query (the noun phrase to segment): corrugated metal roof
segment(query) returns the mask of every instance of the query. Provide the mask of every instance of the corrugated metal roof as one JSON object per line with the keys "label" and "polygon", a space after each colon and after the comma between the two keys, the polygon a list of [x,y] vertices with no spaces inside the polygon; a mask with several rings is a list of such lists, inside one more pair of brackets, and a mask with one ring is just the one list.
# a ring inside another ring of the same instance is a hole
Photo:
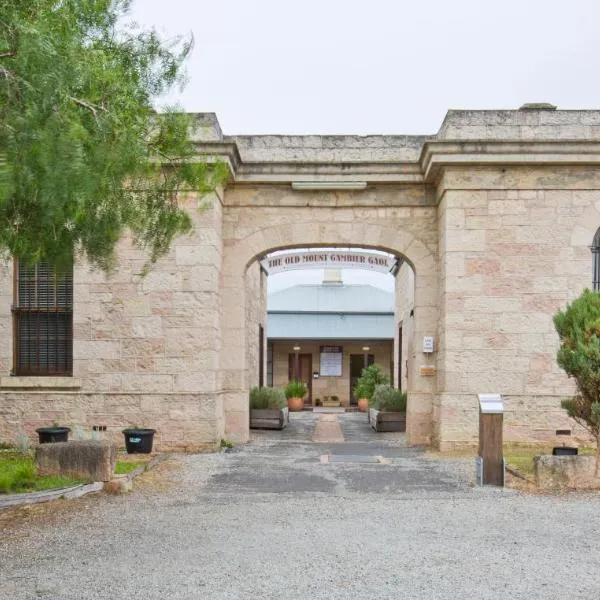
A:
{"label": "corrugated metal roof", "polygon": [[277,311],[303,313],[301,312],[340,313],[394,313],[394,294],[371,285],[314,285],[304,284],[290,287],[268,295],[268,312]]}
{"label": "corrugated metal roof", "polygon": [[370,315],[366,314],[327,314],[269,313],[267,319],[267,339],[393,339],[395,330],[394,318],[393,314]]}

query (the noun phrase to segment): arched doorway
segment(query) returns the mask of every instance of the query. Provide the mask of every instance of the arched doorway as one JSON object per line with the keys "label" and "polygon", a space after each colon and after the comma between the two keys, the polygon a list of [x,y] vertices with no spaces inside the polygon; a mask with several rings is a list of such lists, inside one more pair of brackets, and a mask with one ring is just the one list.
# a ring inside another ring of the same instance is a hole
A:
{"label": "arched doorway", "polygon": [[[417,210],[406,213],[406,228],[398,211],[392,208],[384,209],[378,206],[356,209],[306,206],[275,210],[268,207],[225,207],[223,239],[223,274],[221,280],[221,341],[222,407],[225,436],[236,441],[248,441],[248,394],[250,383],[247,354],[247,274],[249,269],[257,268],[259,258],[274,251],[293,248],[336,247],[358,247],[382,251],[402,257],[414,272],[413,347],[408,350],[413,360],[409,361],[408,384],[407,439],[410,444],[429,444],[434,434],[433,414],[436,376],[419,376],[422,363],[419,344],[424,336],[437,336],[438,307],[437,302],[438,279],[435,235],[427,235],[433,225],[431,211]],[[395,220],[397,228],[389,224]]]}

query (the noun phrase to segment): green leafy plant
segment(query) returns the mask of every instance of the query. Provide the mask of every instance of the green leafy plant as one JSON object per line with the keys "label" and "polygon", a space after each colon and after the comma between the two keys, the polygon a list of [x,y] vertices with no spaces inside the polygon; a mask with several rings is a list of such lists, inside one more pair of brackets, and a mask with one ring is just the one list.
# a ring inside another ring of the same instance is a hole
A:
{"label": "green leafy plant", "polygon": [[197,119],[173,107],[157,115],[154,101],[185,82],[184,64],[192,48],[192,38],[161,39],[155,30],[122,25],[132,0],[75,1],[33,0],[1,2],[0,37],[0,251],[16,256],[27,263],[47,262],[62,270],[69,268],[76,253],[83,252],[92,264],[107,270],[114,264],[114,248],[125,231],[130,231],[134,242],[148,251],[151,263],[166,252],[175,236],[191,230],[192,218],[178,202],[181,192],[194,191],[203,196],[225,177],[225,166],[198,160],[194,141]]}
{"label": "green leafy plant", "polygon": [[371,405],[378,410],[386,412],[406,412],[407,400],[407,395],[406,393],[387,384],[381,384],[376,386],[370,402]]}
{"label": "green leafy plant", "polygon": [[269,387],[255,387],[251,389],[249,396],[249,401],[250,409],[275,409],[284,407],[286,404],[286,398],[284,392],[281,388]]}
{"label": "green leafy plant", "polygon": [[40,476],[36,474],[36,469],[34,460],[32,456],[17,452],[0,455],[0,493],[14,493],[58,488],[71,486],[84,481],[57,475]]}
{"label": "green leafy plant", "polygon": [[234,447],[234,446],[233,442],[230,441],[223,438],[222,438],[220,443],[220,447],[223,448],[230,449]]}
{"label": "green leafy plant", "polygon": [[384,373],[380,366],[376,364],[372,364],[362,370],[361,376],[357,381],[354,391],[355,398],[365,398],[371,400],[376,386],[390,383],[389,376]]}
{"label": "green leafy plant", "polygon": [[600,475],[600,294],[585,290],[581,296],[568,305],[564,311],[559,311],[554,317],[554,324],[560,339],[560,346],[556,356],[558,364],[576,383],[577,393],[571,398],[564,399],[561,404],[569,416],[590,432],[596,442],[596,458],[595,477]]}
{"label": "green leafy plant", "polygon": [[296,380],[291,380],[285,387],[285,398],[303,398],[307,393],[308,389],[304,382]]}

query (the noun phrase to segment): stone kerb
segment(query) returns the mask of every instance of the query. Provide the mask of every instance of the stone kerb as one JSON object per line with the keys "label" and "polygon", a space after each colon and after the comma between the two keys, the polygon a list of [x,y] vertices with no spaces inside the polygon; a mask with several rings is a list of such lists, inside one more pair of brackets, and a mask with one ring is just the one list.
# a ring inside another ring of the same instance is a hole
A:
{"label": "stone kerb", "polygon": [[113,478],[116,463],[117,449],[115,444],[105,441],[71,441],[55,443],[43,444],[36,447],[36,461],[39,474],[66,476],[94,481],[108,481]]}
{"label": "stone kerb", "polygon": [[592,456],[563,456],[541,455],[534,457],[534,469],[536,485],[540,489],[556,491],[562,491],[568,489],[600,489],[600,478],[594,476],[596,458]]}

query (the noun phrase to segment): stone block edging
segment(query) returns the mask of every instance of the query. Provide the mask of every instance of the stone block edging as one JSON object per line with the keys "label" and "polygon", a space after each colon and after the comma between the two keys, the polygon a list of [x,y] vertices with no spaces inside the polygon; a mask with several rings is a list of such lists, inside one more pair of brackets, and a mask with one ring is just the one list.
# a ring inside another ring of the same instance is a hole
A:
{"label": "stone block edging", "polygon": [[122,487],[125,481],[125,489],[131,489],[132,482],[136,477],[153,468],[165,459],[165,455],[159,455],[149,462],[126,474],[114,478],[108,482],[94,482],[86,484],[79,484],[71,487],[27,493],[9,494],[0,496],[0,509],[5,508],[23,505],[42,503],[60,499],[73,499],[81,497],[91,493],[99,492],[106,488],[108,492],[112,483],[116,481],[118,487]]}

